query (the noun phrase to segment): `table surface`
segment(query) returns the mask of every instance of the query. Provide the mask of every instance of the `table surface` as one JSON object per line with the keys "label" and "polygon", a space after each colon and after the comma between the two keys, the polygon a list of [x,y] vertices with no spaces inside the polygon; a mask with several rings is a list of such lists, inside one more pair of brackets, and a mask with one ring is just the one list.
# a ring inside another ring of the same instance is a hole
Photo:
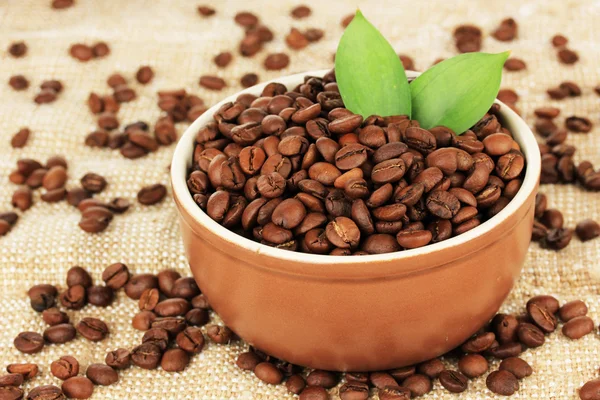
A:
{"label": "table surface", "polygon": [[[600,83],[599,1],[464,1],[460,2],[432,1],[304,1],[314,10],[311,17],[294,21],[288,13],[298,3],[290,1],[205,1],[217,10],[216,15],[204,19],[196,13],[197,1],[107,0],[76,0],[76,7],[61,11],[51,10],[48,0],[4,0],[0,5],[0,96],[3,100],[0,116],[0,176],[7,177],[19,158],[27,157],[42,160],[54,154],[64,154],[69,162],[69,188],[78,186],[78,179],[91,170],[107,177],[108,187],[98,198],[108,200],[119,195],[132,200],[133,206],[126,214],[116,217],[106,231],[92,236],[77,228],[79,213],[65,202],[50,205],[39,200],[40,190],[35,193],[34,206],[22,215],[14,229],[0,241],[0,366],[24,360],[39,363],[43,373],[27,385],[60,384],[49,372],[50,362],[68,353],[77,357],[83,366],[103,361],[106,351],[136,345],[142,336],[129,323],[138,305],[120,293],[116,302],[105,310],[88,306],[80,312],[70,312],[73,321],[87,315],[107,320],[111,330],[110,338],[95,344],[80,338],[62,346],[49,346],[34,356],[21,355],[11,343],[20,331],[45,329],[41,318],[29,306],[25,290],[33,284],[46,282],[64,287],[65,272],[74,265],[84,266],[98,282],[104,268],[117,260],[125,263],[135,272],[157,272],[168,267],[189,274],[179,234],[176,211],[170,196],[158,206],[139,206],[134,197],[143,185],[160,182],[168,185],[167,169],[175,145],[164,147],[140,160],[126,160],[116,151],[89,148],[83,144],[85,136],[95,128],[95,118],[85,105],[89,92],[110,93],[105,79],[114,71],[124,74],[138,93],[138,99],[121,107],[118,116],[122,124],[140,120],[154,122],[159,117],[156,90],[184,87],[210,104],[241,89],[239,78],[246,72],[257,72],[262,81],[296,72],[331,67],[333,54],[342,31],[339,21],[358,7],[379,28],[398,52],[412,56],[419,71],[428,68],[436,58],[456,55],[451,33],[458,23],[475,23],[484,30],[483,51],[496,52],[508,49],[527,63],[527,71],[504,73],[502,88],[514,88],[521,97],[518,106],[531,126],[535,107],[550,105],[560,107],[559,124],[570,115],[590,116],[596,127],[588,134],[570,134],[567,142],[577,146],[576,161],[588,159],[600,166],[600,98],[591,89]],[[121,373],[119,384],[96,388],[93,399],[291,399],[284,386],[270,386],[234,366],[235,358],[248,347],[243,342],[227,346],[209,344],[184,372],[175,374],[131,368]],[[547,251],[532,243],[521,278],[502,309],[514,313],[522,313],[525,300],[536,294],[553,294],[562,301],[581,299],[588,303],[591,318],[600,323],[600,240],[584,243],[574,239],[568,248],[559,252]],[[597,332],[572,342],[557,331],[548,337],[546,345],[521,355],[532,365],[535,374],[523,381],[515,399],[574,399],[583,382],[599,376],[600,359]],[[600,220],[600,196],[572,185],[542,185],[551,206],[562,210],[568,227],[587,217]],[[253,58],[242,58],[236,50],[244,31],[232,21],[236,11],[253,10],[275,33],[275,40]],[[107,41],[112,51],[108,57],[82,64],[67,55],[71,43],[92,43],[99,40]],[[291,27],[325,29],[324,39],[300,51],[288,50],[283,39]],[[468,392],[452,396],[437,383],[427,399],[500,399],[486,389],[484,377],[472,380]],[[559,64],[549,38],[560,32],[570,38],[570,47],[579,52],[580,61],[571,67]],[[66,87],[53,104],[36,105],[32,100],[41,81],[52,78],[61,80]],[[583,87],[583,96],[560,101],[548,100],[545,90],[571,79]],[[496,41],[489,34],[504,17],[514,17],[519,24],[519,38],[509,43]],[[265,71],[261,64],[268,52],[287,51],[292,63],[280,72]],[[218,74],[229,84],[222,92],[211,92],[198,86],[198,77],[204,74]],[[8,144],[13,133],[27,125],[33,134],[24,149],[12,149]],[[134,81],[135,72],[140,65],[151,65],[157,74],[151,84],[143,86]],[[6,82],[14,74],[23,74],[32,82],[29,90],[13,92]],[[25,58],[14,59],[5,51],[11,42],[24,40],[30,48]],[[234,52],[234,62],[223,70],[211,63],[213,55],[228,50]],[[0,187],[0,211],[9,209],[14,185],[5,181]],[[187,125],[183,123],[176,125],[180,135]]]}

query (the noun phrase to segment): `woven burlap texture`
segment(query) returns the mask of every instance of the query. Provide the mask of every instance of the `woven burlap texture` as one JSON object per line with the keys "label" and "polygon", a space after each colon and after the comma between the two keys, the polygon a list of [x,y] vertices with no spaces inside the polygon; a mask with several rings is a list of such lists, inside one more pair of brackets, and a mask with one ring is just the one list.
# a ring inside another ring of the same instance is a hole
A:
{"label": "woven burlap texture", "polygon": [[[15,362],[36,362],[43,373],[25,386],[60,383],[49,371],[50,362],[63,355],[73,354],[84,367],[94,362],[103,362],[106,351],[138,344],[142,335],[130,326],[138,305],[120,292],[117,301],[105,309],[88,306],[79,312],[68,312],[74,322],[87,315],[106,320],[112,333],[99,344],[79,338],[65,345],[51,345],[35,356],[22,355],[13,346],[13,339],[20,331],[43,331],[45,327],[40,315],[31,309],[25,292],[30,285],[48,282],[64,288],[66,271],[75,264],[89,269],[97,283],[105,266],[117,261],[125,262],[134,272],[157,272],[170,267],[189,275],[179,232],[176,209],[169,195],[159,206],[140,206],[134,199],[142,185],[160,182],[168,184],[168,169],[174,145],[135,161],[125,159],[116,151],[84,147],[84,137],[95,128],[95,119],[85,104],[89,92],[110,93],[105,79],[116,70],[125,75],[138,93],[138,100],[123,105],[118,115],[122,124],[142,120],[154,122],[159,115],[156,90],[183,87],[212,104],[224,96],[240,90],[239,78],[246,72],[257,72],[262,81],[291,73],[329,67],[342,30],[339,20],[359,7],[391,42],[397,51],[412,56],[419,71],[428,67],[436,58],[456,55],[451,33],[458,23],[475,23],[484,29],[483,51],[494,52],[510,49],[527,63],[527,71],[504,73],[503,87],[516,89],[521,97],[518,105],[531,126],[535,107],[551,104],[562,109],[558,122],[573,114],[591,117],[596,126],[590,134],[571,134],[567,142],[578,146],[576,160],[588,159],[600,166],[599,98],[591,88],[600,83],[600,52],[597,23],[600,18],[600,2],[555,1],[372,1],[305,1],[314,10],[311,17],[296,21],[288,15],[295,1],[212,1],[217,15],[204,19],[195,12],[199,2],[188,0],[76,0],[76,7],[58,12],[49,8],[50,0],[0,0],[0,150],[0,211],[11,209],[10,198],[16,187],[6,179],[18,158],[29,157],[42,161],[54,154],[64,154],[69,162],[69,187],[77,187],[79,178],[91,170],[107,177],[108,187],[98,198],[107,200],[119,195],[131,199],[134,205],[125,215],[116,217],[108,229],[100,234],[87,234],[78,228],[79,213],[65,202],[50,205],[39,200],[40,191],[36,191],[34,206],[23,214],[14,229],[0,240],[0,368]],[[118,384],[96,388],[93,399],[293,399],[283,385],[271,386],[235,366],[235,358],[247,346],[241,343],[228,346],[209,344],[184,372],[177,374],[132,368],[122,372]],[[600,240],[584,243],[575,240],[562,252],[545,251],[532,243],[521,278],[502,309],[517,314],[531,295],[549,293],[564,301],[580,298],[589,304],[591,318],[600,323]],[[514,399],[574,399],[583,382],[599,376],[598,334],[591,334],[578,341],[570,341],[558,331],[548,337],[546,346],[525,352],[522,357],[532,365],[535,374],[523,381]],[[600,220],[600,196],[573,186],[557,185],[540,188],[549,196],[549,204],[562,210],[569,227],[586,217]],[[251,10],[276,32],[275,40],[253,58],[239,57],[236,47],[244,32],[232,21],[236,11]],[[283,38],[291,26],[324,28],[325,39],[298,52],[287,49]],[[68,56],[69,45],[77,42],[92,43],[102,39],[111,45],[110,56],[83,64]],[[482,378],[471,381],[469,390],[459,395],[448,394],[437,381],[428,399],[495,399]],[[573,66],[560,65],[549,39],[557,32],[565,34],[582,59]],[[59,79],[66,85],[55,104],[37,106],[32,100],[42,80]],[[583,96],[561,101],[550,101],[544,91],[566,79],[581,84]],[[519,23],[519,38],[511,43],[498,42],[489,35],[502,18],[513,16]],[[289,67],[280,72],[265,72],[261,65],[266,53],[285,50],[292,57]],[[219,74],[229,85],[221,92],[211,92],[197,86],[201,74]],[[12,134],[25,125],[34,132],[26,148],[15,150],[8,145]],[[148,86],[137,85],[133,77],[139,65],[151,65],[157,76]],[[13,74],[23,74],[32,82],[29,90],[14,93],[6,83]],[[11,42],[24,40],[30,48],[25,58],[11,58],[5,50]],[[234,61],[226,69],[217,69],[211,58],[225,49],[234,52]],[[187,125],[178,124],[180,135]]]}

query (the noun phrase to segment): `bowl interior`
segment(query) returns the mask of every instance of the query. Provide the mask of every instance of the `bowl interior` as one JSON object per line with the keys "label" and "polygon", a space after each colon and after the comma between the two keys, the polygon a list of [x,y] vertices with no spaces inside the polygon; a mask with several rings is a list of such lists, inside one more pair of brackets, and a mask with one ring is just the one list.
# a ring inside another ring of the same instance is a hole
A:
{"label": "bowl interior", "polygon": [[[317,70],[283,77],[252,87],[228,97],[213,106],[188,127],[180,139],[175,150],[171,166],[171,178],[174,194],[183,209],[197,221],[215,234],[250,251],[283,261],[289,260],[305,262],[308,268],[318,268],[323,265],[342,265],[346,268],[363,268],[364,262],[375,263],[382,261],[401,261],[417,255],[433,253],[459,245],[480,236],[484,235],[525,204],[528,197],[536,189],[540,172],[541,164],[537,141],[527,124],[513,111],[496,99],[501,106],[502,123],[513,133],[514,138],[519,144],[527,162],[525,176],[519,192],[502,211],[472,230],[444,241],[419,248],[391,253],[353,257],[310,254],[279,249],[258,243],[237,234],[222,226],[210,218],[194,201],[188,190],[186,182],[188,169],[191,165],[196,134],[200,128],[212,121],[214,114],[222,104],[233,101],[242,93],[260,94],[265,86],[271,82],[280,82],[290,89],[303,82],[303,78],[307,75],[322,77],[328,70]],[[420,74],[407,70],[407,75],[411,80]],[[281,268],[286,269],[283,262]]]}

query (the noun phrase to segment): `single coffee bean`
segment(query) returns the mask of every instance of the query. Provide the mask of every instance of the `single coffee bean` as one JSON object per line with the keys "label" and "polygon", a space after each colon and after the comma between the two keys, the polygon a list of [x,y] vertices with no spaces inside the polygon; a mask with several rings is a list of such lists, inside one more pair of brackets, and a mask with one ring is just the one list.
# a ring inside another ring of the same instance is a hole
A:
{"label": "single coffee bean", "polygon": [[379,389],[382,389],[387,386],[396,386],[397,384],[396,380],[389,374],[384,372],[373,372],[369,374],[369,379],[372,385]]}
{"label": "single coffee bean", "polygon": [[547,311],[548,313],[552,314],[556,314],[560,307],[558,300],[552,296],[548,295],[540,295],[532,297],[528,302],[526,306],[529,307],[533,304],[536,304]]}
{"label": "single coffee bean", "polygon": [[14,345],[16,349],[23,353],[28,354],[32,354],[37,353],[43,349],[44,345],[44,338],[39,334],[35,332],[20,332],[14,340]]}
{"label": "single coffee bean", "polygon": [[190,361],[190,357],[188,353],[178,348],[174,348],[166,351],[163,355],[161,362],[161,367],[164,371],[171,372],[181,372],[186,368]]}
{"label": "single coffee bean", "polygon": [[158,366],[162,357],[162,352],[160,348],[156,345],[152,343],[143,343],[143,344],[134,348],[131,353],[131,361],[137,366],[144,369],[156,369]]}
{"label": "single coffee bean", "polygon": [[204,347],[205,341],[204,337],[200,328],[192,327],[188,327],[177,335],[176,340],[177,345],[182,349],[192,354],[197,354],[201,352]]}
{"label": "single coffee bean", "polygon": [[145,331],[149,329],[156,318],[156,314],[151,311],[143,311],[138,313],[133,317],[132,321],[132,325],[135,329]]}
{"label": "single coffee bean", "polygon": [[593,379],[583,385],[579,391],[579,396],[581,400],[596,400],[599,398],[600,388],[600,379]]}
{"label": "single coffee bean", "polygon": [[79,399],[87,399],[91,397],[94,390],[94,386],[91,380],[86,377],[80,376],[76,376],[70,378],[63,382],[62,386],[62,390],[68,398]]}
{"label": "single coffee bean", "polygon": [[158,328],[154,327],[145,333],[142,338],[142,343],[152,343],[156,345],[164,352],[167,348],[169,344],[169,332],[162,328]]}
{"label": "single coffee bean", "polygon": [[206,332],[209,338],[214,342],[220,344],[225,344],[230,342],[233,338],[233,333],[228,327],[224,326],[215,325],[211,325],[207,327]]}
{"label": "single coffee bean", "polygon": [[77,375],[79,372],[79,363],[74,357],[70,356],[64,356],[57,360],[56,360],[51,363],[51,371],[52,375],[62,380],[65,380]]}
{"label": "single coffee bean", "polygon": [[[521,344],[517,342],[510,342],[499,345],[498,347],[493,346],[485,352],[495,358],[499,359],[503,359],[511,357],[515,357],[519,355],[523,350],[523,348]],[[539,340],[538,336],[533,340]],[[538,328],[537,332],[541,333]],[[542,336],[543,339],[543,333]]]}
{"label": "single coffee bean", "polygon": [[78,310],[84,307],[87,301],[86,294],[86,290],[84,286],[80,285],[75,285],[70,287],[64,292],[59,296],[60,301],[63,306],[69,309]]}
{"label": "single coffee bean", "polygon": [[570,339],[579,339],[584,336],[590,333],[594,330],[594,323],[592,319],[587,316],[578,316],[571,319],[563,325],[562,333]]}
{"label": "single coffee bean", "polygon": [[141,295],[139,301],[139,309],[142,311],[151,311],[155,309],[159,301],[160,297],[160,293],[158,289],[154,288],[150,288],[144,290]]}
{"label": "single coffee bean", "polygon": [[575,231],[580,240],[584,242],[595,238],[600,236],[600,225],[595,221],[590,219],[586,219],[578,223]]}
{"label": "single coffee bean", "polygon": [[402,387],[409,389],[411,394],[413,397],[422,396],[428,393],[432,390],[433,385],[431,379],[425,375],[419,374],[415,374],[408,377],[402,381]]}
{"label": "single coffee bean", "polygon": [[118,370],[128,368],[131,362],[131,354],[128,350],[121,348],[107,353],[105,359],[105,363],[110,367]]}
{"label": "single coffee bean", "polygon": [[503,344],[517,341],[517,334],[518,322],[516,318],[512,315],[501,314],[497,314],[492,321],[492,327],[495,332],[495,336],[499,343]]}
{"label": "single coffee bean", "polygon": [[39,284],[41,285],[36,285],[29,289],[28,294],[30,301],[31,307],[36,311],[41,312],[52,307],[55,303],[55,298],[57,294],[57,290],[54,286],[47,284]]}
{"label": "single coffee bean", "polygon": [[93,284],[92,278],[86,270],[78,266],[70,268],[67,273],[67,277],[66,282],[68,287],[72,287],[78,285],[88,288],[92,286]]}
{"label": "single coffee bean", "polygon": [[95,306],[104,307],[109,306],[112,302],[114,298],[114,293],[112,288],[104,286],[92,286],[87,289],[87,298],[89,303]]}
{"label": "single coffee bean", "polygon": [[336,246],[340,248],[353,248],[357,246],[360,240],[360,231],[354,221],[346,217],[338,217],[327,225],[326,230],[327,239]]}
{"label": "single coffee bean", "polygon": [[[186,299],[178,298],[168,299],[158,303],[158,298],[159,294],[157,289],[151,289],[150,291],[154,290],[153,297],[156,297],[147,301],[145,305],[151,304],[155,304],[152,308],[157,315],[161,317],[177,316],[184,315],[191,309],[191,305]],[[144,293],[140,299],[140,310],[141,308],[142,302],[145,296],[144,297]],[[149,292],[145,292],[146,294],[151,293]],[[149,308],[145,308],[149,310]]]}
{"label": "single coffee bean", "polygon": [[202,326],[206,325],[209,321],[210,317],[207,309],[192,309],[185,314],[185,320],[188,325],[193,326]]}
{"label": "single coffee bean", "polygon": [[178,297],[190,300],[194,297],[201,293],[193,277],[184,277],[176,280],[173,284],[172,293],[173,297]]}
{"label": "single coffee bean", "polygon": [[[19,374],[7,374],[9,375],[0,376],[0,389],[10,386],[13,387],[17,387],[23,384],[24,380],[24,379],[23,375]],[[0,395],[3,393],[0,390]]]}
{"label": "single coffee bean", "polygon": [[114,369],[109,366],[104,364],[97,364],[90,364],[86,371],[86,375],[94,384],[98,385],[107,386],[117,382],[119,378],[118,379],[118,374]]}
{"label": "single coffee bean", "polygon": [[163,200],[166,195],[167,191],[165,186],[161,184],[154,184],[149,186],[144,187],[138,192],[137,197],[139,203],[145,205],[153,205],[158,203]]}
{"label": "single coffee bean", "polygon": [[588,309],[587,305],[583,301],[579,300],[574,300],[563,305],[558,311],[560,319],[564,322],[567,322],[574,318],[587,315]]}
{"label": "single coffee bean", "polygon": [[283,374],[272,364],[268,362],[261,362],[256,366],[254,370],[254,374],[261,380],[266,383],[275,385],[280,383],[283,379]]}
{"label": "single coffee bean", "polygon": [[543,332],[536,326],[532,324],[528,323],[520,323],[517,332],[517,334],[520,342],[525,345],[532,348],[541,346],[545,342],[545,338]]}
{"label": "single coffee bean", "polygon": [[461,357],[458,363],[458,367],[459,371],[469,378],[474,378],[482,375],[487,372],[488,368],[488,363],[486,359],[482,356],[478,354],[468,354],[462,357]]}
{"label": "single coffee bean", "polygon": [[94,341],[99,341],[104,339],[108,335],[109,331],[108,327],[102,320],[95,318],[86,317],[81,320],[76,326],[77,332],[84,337],[89,340]]}
{"label": "single coffee bean", "polygon": [[139,300],[144,290],[158,287],[158,279],[155,275],[149,274],[138,274],[140,275],[135,275],[128,280],[124,287],[126,295],[130,298],[135,300]]}
{"label": "single coffee bean", "polygon": [[[306,383],[302,375],[298,374],[294,374],[287,379],[285,384],[288,391],[294,394],[300,394],[306,386]],[[240,356],[243,354],[252,354],[250,353],[242,353]],[[240,366],[240,364],[238,361],[237,365]],[[238,360],[239,362],[239,357]]]}
{"label": "single coffee bean", "polygon": [[61,311],[57,307],[52,307],[42,312],[42,317],[45,323],[51,326],[69,322],[69,318],[67,314]]}
{"label": "single coffee bean", "polygon": [[339,394],[341,400],[364,400],[368,399],[369,395],[369,388],[367,384],[362,382],[352,381],[348,381],[339,388]]}
{"label": "single coffee bean", "polygon": [[530,302],[527,306],[527,312],[532,321],[541,329],[545,332],[550,333],[556,329],[557,323],[556,317],[551,313],[550,313],[542,306],[534,302]]}
{"label": "single coffee bean", "polygon": [[76,335],[76,331],[74,326],[69,323],[65,323],[48,327],[44,332],[44,338],[47,342],[55,344],[59,344],[66,343],[74,339]]}
{"label": "single coffee bean", "polygon": [[158,286],[161,292],[168,297],[173,297],[172,291],[174,283],[182,276],[178,272],[172,269],[167,269],[159,272],[157,276],[158,280]]}
{"label": "single coffee bean", "polygon": [[309,373],[306,379],[307,384],[311,386],[318,386],[326,388],[330,388],[334,386],[338,383],[338,377],[333,373],[328,371],[320,370],[314,370]]}
{"label": "single coffee bean", "polygon": [[126,265],[122,263],[113,263],[103,271],[102,278],[106,285],[108,287],[114,290],[117,290],[121,288],[126,284],[129,279],[129,273],[128,269]]}
{"label": "single coffee bean", "polygon": [[385,387],[378,390],[378,395],[380,400],[407,400],[411,398],[411,391],[405,387],[401,387],[397,385],[390,385]]}
{"label": "single coffee bean", "polygon": [[453,393],[460,393],[464,391],[468,388],[468,378],[461,373],[457,371],[447,370],[443,370],[439,376],[439,380],[443,387],[449,391]]}
{"label": "single coffee bean", "polygon": [[510,372],[506,370],[493,371],[493,372],[489,374],[486,380],[486,385],[491,392],[505,396],[509,396],[515,393],[519,388],[519,384],[517,378]]}
{"label": "single coffee bean", "polygon": [[438,378],[441,372],[446,369],[444,365],[441,360],[436,358],[422,363],[417,366],[418,373],[425,375],[432,379]]}
{"label": "single coffee bean", "polygon": [[299,400],[329,400],[330,398],[329,394],[324,388],[316,386],[308,386],[299,394]]}
{"label": "single coffee bean", "polygon": [[[38,386],[30,390],[27,396],[27,400],[44,400],[48,399],[55,400],[66,400],[66,396],[61,389],[53,385],[41,385],[43,386]],[[56,0],[52,4],[56,3]]]}
{"label": "single coffee bean", "polygon": [[[252,351],[248,351],[240,354],[236,360],[236,364],[240,369],[253,371],[258,364],[263,360],[259,357]],[[305,385],[304,378],[301,379],[303,384],[302,389]],[[289,391],[289,386],[288,389]]]}
{"label": "single coffee bean", "polygon": [[520,358],[516,357],[510,357],[502,361],[499,366],[499,370],[503,370],[507,371],[511,373],[518,379],[522,379],[526,377],[532,375],[533,371],[530,365],[525,361]]}
{"label": "single coffee bean", "polygon": [[25,380],[29,380],[35,377],[39,373],[39,369],[37,365],[32,363],[25,363],[21,364],[9,364],[6,369],[8,373],[15,374],[22,374]]}
{"label": "single coffee bean", "polygon": [[185,319],[178,317],[165,317],[163,318],[159,318],[154,321],[151,326],[153,328],[161,328],[165,330],[173,336],[175,336],[186,328],[186,324]]}

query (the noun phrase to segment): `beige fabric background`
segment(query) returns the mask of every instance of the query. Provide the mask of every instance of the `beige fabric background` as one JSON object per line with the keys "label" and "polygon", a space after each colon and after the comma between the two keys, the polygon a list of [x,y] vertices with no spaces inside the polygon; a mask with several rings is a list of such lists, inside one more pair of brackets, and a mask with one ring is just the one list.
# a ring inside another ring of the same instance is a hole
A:
{"label": "beige fabric background", "polygon": [[[295,1],[211,1],[218,15],[204,20],[195,11],[201,1],[117,0],[77,0],[76,7],[59,12],[49,9],[50,0],[0,0],[0,177],[0,210],[10,210],[10,197],[16,186],[6,180],[18,157],[32,157],[43,161],[52,154],[64,154],[69,159],[69,187],[76,186],[81,175],[91,170],[106,176],[109,184],[101,199],[123,196],[133,200],[134,205],[125,215],[116,217],[106,232],[96,235],[86,234],[77,227],[79,213],[65,202],[51,205],[38,201],[25,213],[11,233],[0,239],[0,368],[12,362],[36,361],[43,371],[29,386],[60,382],[49,374],[50,361],[71,353],[85,366],[103,360],[106,351],[119,347],[132,347],[143,336],[129,325],[138,305],[119,292],[118,300],[108,309],[89,307],[71,315],[75,321],[84,316],[97,316],[109,322],[111,337],[95,345],[81,338],[62,346],[47,346],[40,355],[22,356],[12,345],[13,338],[22,330],[44,331],[42,318],[29,307],[25,291],[33,284],[46,282],[64,286],[65,272],[76,263],[90,270],[97,282],[104,267],[118,260],[127,263],[134,272],[153,272],[172,267],[188,274],[179,234],[175,208],[169,196],[161,205],[145,207],[134,202],[136,193],[143,185],[157,182],[168,183],[167,169],[174,146],[164,148],[140,160],[126,160],[116,151],[92,149],[83,145],[84,136],[94,128],[95,120],[84,104],[89,92],[109,93],[105,80],[109,74],[118,70],[131,80],[139,65],[150,64],[157,75],[148,87],[132,83],[140,98],[121,107],[119,118],[123,124],[141,119],[154,122],[158,116],[156,90],[183,87],[205,99],[208,105],[240,89],[239,76],[256,70],[263,81],[279,75],[331,66],[331,57],[342,31],[339,20],[360,5],[366,16],[377,25],[398,51],[414,57],[417,69],[425,69],[437,58],[456,54],[450,33],[455,25],[473,21],[485,30],[483,50],[493,52],[508,49],[527,62],[528,71],[505,73],[503,87],[515,88],[521,96],[519,106],[530,124],[535,107],[554,104],[562,109],[561,119],[574,113],[591,117],[596,126],[589,135],[571,135],[567,141],[578,146],[577,160],[589,159],[600,167],[600,98],[590,89],[600,83],[600,2],[584,1],[380,1],[305,1],[313,8],[313,16],[299,22],[288,17]],[[208,345],[183,373],[176,374],[132,368],[122,373],[119,384],[96,389],[93,399],[292,399],[283,386],[269,386],[233,365],[238,353],[246,349],[244,344],[229,346]],[[550,292],[562,301],[580,298],[587,302],[595,322],[600,322],[600,240],[583,244],[574,239],[570,247],[558,253],[532,246],[520,281],[502,309],[520,313],[528,296]],[[552,334],[544,347],[522,354],[536,372],[524,382],[514,399],[573,399],[583,382],[599,376],[599,339],[596,332],[578,341],[569,341],[559,332]],[[236,50],[243,30],[232,22],[235,12],[246,9],[256,12],[276,33],[276,39],[254,58],[246,59],[236,54],[231,66],[219,71],[210,59],[221,50]],[[600,220],[600,196],[572,186],[543,186],[552,206],[562,209],[570,226],[587,216]],[[322,41],[298,52],[287,49],[282,39],[291,26],[324,28],[327,34]],[[109,57],[82,64],[67,56],[70,43],[103,40],[112,46]],[[568,36],[582,60],[573,67],[560,65],[548,40],[559,31]],[[485,377],[472,381],[470,391],[453,396],[436,384],[428,399],[496,399],[485,387]],[[67,87],[54,104],[37,106],[32,100],[41,81],[51,78],[61,79]],[[583,96],[558,102],[547,100],[545,90],[569,78],[583,85]],[[496,42],[488,33],[507,15],[516,18],[520,27],[519,39],[511,43]],[[268,73],[260,67],[267,51],[288,51],[292,61],[286,71]],[[223,92],[210,92],[198,87],[199,75],[216,73],[230,84]],[[22,126],[29,126],[34,133],[25,149],[14,150],[8,145],[11,136]],[[29,91],[13,92],[6,83],[10,75],[22,73],[32,82]],[[5,52],[10,42],[24,39],[30,47],[26,58],[14,59]],[[180,134],[187,125],[179,124]]]}

